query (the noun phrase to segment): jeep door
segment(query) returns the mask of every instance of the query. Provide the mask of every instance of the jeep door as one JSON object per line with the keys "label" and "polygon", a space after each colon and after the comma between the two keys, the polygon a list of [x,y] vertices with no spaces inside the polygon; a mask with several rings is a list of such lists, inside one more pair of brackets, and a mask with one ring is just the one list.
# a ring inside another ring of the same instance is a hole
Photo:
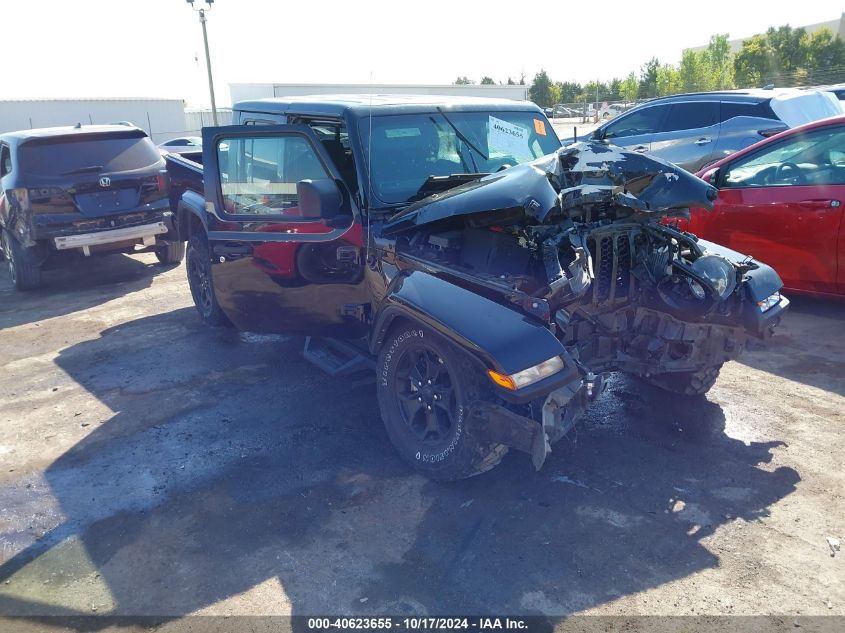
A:
{"label": "jeep door", "polygon": [[652,136],[651,154],[673,163],[693,173],[704,165],[721,157],[715,153],[720,131],[719,120],[719,103],[715,101],[691,101],[671,103],[668,107],[667,115],[663,120],[657,133]]}
{"label": "jeep door", "polygon": [[206,127],[203,131],[203,159],[209,246],[214,291],[223,312],[239,329],[264,332],[357,337],[365,333],[361,316],[368,301],[363,282],[364,248],[359,209],[315,133],[306,125]]}

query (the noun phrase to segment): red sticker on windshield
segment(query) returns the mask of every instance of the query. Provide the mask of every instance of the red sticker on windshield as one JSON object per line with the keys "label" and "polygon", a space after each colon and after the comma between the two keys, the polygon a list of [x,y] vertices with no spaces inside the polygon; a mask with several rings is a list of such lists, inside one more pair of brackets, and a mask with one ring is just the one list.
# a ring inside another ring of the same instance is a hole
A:
{"label": "red sticker on windshield", "polygon": [[536,119],[533,119],[535,132],[539,135],[546,136],[546,130],[544,121]]}

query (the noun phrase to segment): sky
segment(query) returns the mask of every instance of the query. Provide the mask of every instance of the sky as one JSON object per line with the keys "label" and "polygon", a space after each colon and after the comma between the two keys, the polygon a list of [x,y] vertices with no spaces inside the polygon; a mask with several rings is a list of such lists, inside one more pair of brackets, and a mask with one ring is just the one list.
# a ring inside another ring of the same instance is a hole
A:
{"label": "sky", "polygon": [[[678,1],[524,2],[489,0],[360,1],[216,0],[207,18],[217,105],[229,105],[229,82],[448,84],[463,75],[478,81],[487,74],[499,82],[525,74],[527,83],[542,68],[555,80],[586,81],[626,76],[652,57],[677,64],[683,49],[706,44],[713,33],[728,33],[732,39],[747,36],[787,23],[795,27],[836,19],[845,11],[845,0],[770,0],[764,3],[739,0]],[[0,0],[4,56],[0,99],[131,97],[181,98],[194,107],[208,106],[209,99],[201,28],[197,14],[185,0]]]}

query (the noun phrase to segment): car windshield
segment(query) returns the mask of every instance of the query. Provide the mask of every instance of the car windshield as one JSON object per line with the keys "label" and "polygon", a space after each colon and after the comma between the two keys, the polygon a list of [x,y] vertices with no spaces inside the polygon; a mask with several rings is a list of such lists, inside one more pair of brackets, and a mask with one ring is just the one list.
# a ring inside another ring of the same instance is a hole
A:
{"label": "car windshield", "polygon": [[492,173],[506,166],[525,162],[560,149],[560,142],[543,115],[529,111],[502,111],[498,112],[455,112],[381,116],[360,120],[359,131],[370,168],[372,193],[376,204],[400,204],[411,199],[430,176],[446,176],[462,173]]}
{"label": "car windshield", "polygon": [[19,151],[21,170],[25,173],[45,175],[68,175],[85,172],[92,173],[124,171],[146,167],[154,164],[160,160],[160,154],[147,136],[131,132],[124,135],[84,135],[33,140],[22,144]]}

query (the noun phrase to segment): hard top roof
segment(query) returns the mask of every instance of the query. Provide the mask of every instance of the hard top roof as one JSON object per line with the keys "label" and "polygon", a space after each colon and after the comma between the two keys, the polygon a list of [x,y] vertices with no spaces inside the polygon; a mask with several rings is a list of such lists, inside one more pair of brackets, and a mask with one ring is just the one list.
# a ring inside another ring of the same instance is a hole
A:
{"label": "hard top roof", "polygon": [[358,117],[368,116],[371,110],[376,115],[422,112],[430,112],[440,107],[448,111],[540,111],[536,105],[527,101],[478,97],[435,95],[389,94],[345,94],[331,95],[322,94],[318,95],[293,96],[241,101],[234,105],[234,110],[273,114],[296,114],[333,117],[342,117],[348,114]]}

